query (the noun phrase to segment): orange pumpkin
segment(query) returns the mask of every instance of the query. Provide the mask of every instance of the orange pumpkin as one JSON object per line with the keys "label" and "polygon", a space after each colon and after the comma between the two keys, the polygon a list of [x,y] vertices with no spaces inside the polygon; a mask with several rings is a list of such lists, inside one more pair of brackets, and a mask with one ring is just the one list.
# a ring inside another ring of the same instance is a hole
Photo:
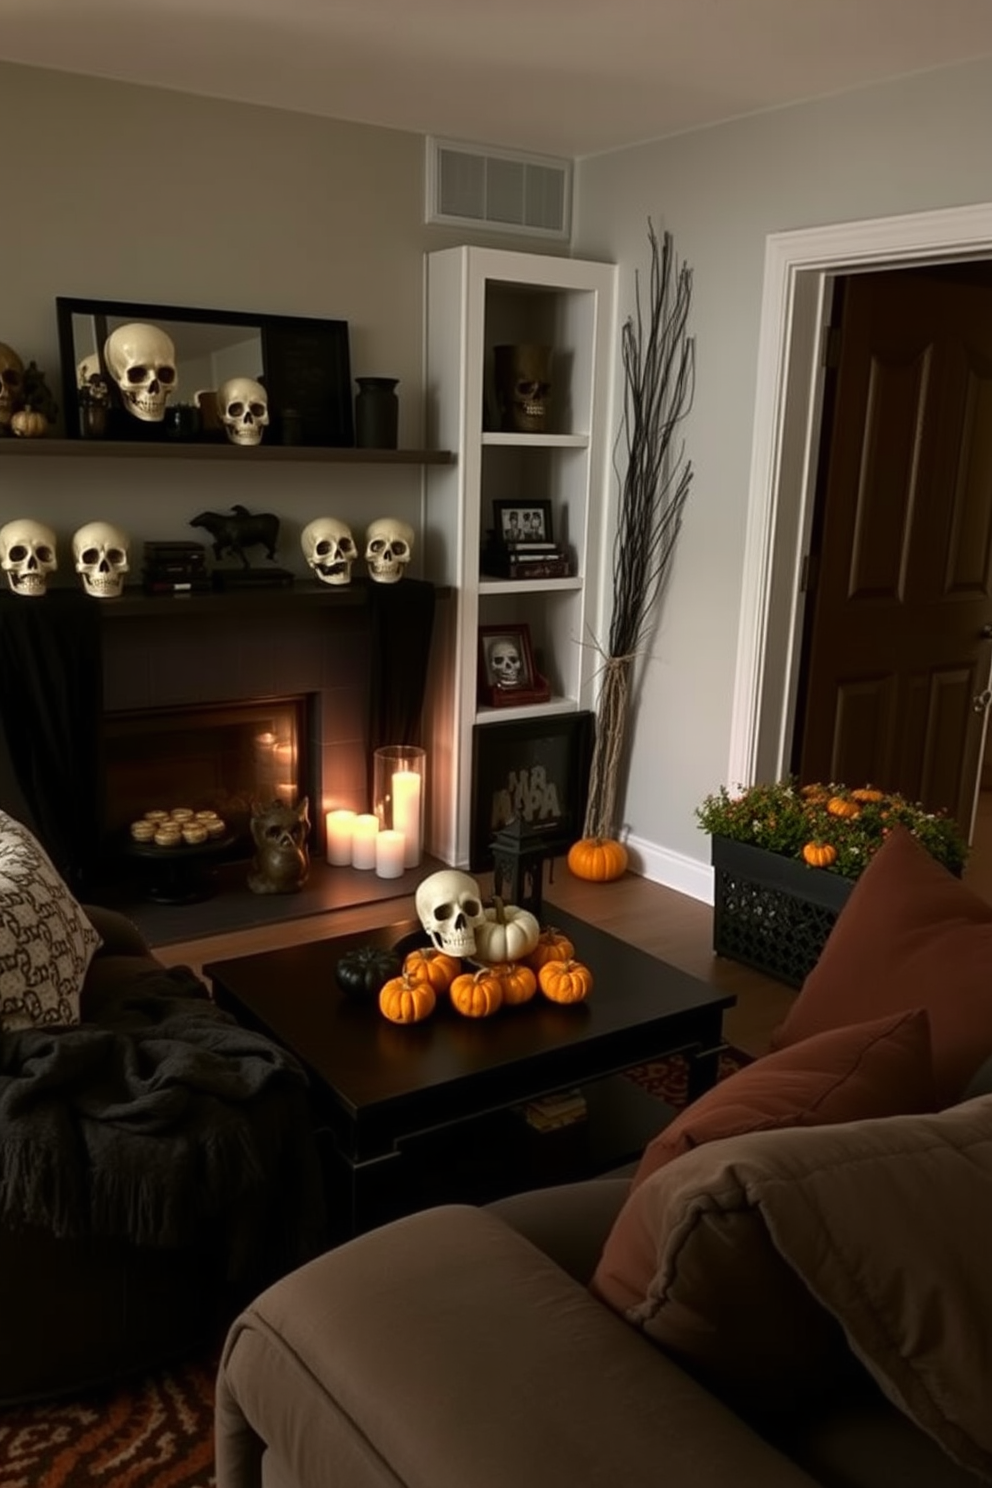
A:
{"label": "orange pumpkin", "polygon": [[468,1017],[487,1017],[498,1011],[503,1001],[503,978],[491,968],[485,967],[474,973],[462,973],[452,981],[449,991],[452,1006],[461,1014]]}
{"label": "orange pumpkin", "polygon": [[837,851],[833,844],[811,841],[805,844],[802,850],[802,855],[807,864],[811,866],[821,868],[830,866],[837,859]]}
{"label": "orange pumpkin", "polygon": [[562,1004],[578,1003],[588,997],[593,987],[593,977],[589,968],[579,961],[570,959],[563,961],[549,961],[538,971],[538,983],[541,990],[550,1000]]}
{"label": "orange pumpkin", "polygon": [[591,881],[610,881],[620,878],[626,870],[628,862],[627,850],[619,841],[610,838],[588,837],[580,840],[572,845],[567,855],[567,866],[576,877]]}
{"label": "orange pumpkin", "polygon": [[568,937],[554,926],[549,926],[542,929],[537,945],[525,959],[525,963],[536,971],[549,960],[569,960],[574,954],[574,945]]}
{"label": "orange pumpkin", "polygon": [[839,819],[856,819],[861,813],[861,808],[856,801],[834,795],[827,803],[827,811]]}
{"label": "orange pumpkin", "polygon": [[42,412],[29,409],[21,409],[13,414],[10,420],[11,429],[14,434],[23,437],[40,437],[46,433],[48,426],[47,418]]}
{"label": "orange pumpkin", "polygon": [[862,804],[877,803],[884,799],[884,793],[880,790],[868,787],[856,789],[851,791],[852,799]]}
{"label": "orange pumpkin", "polygon": [[426,1018],[433,1012],[436,1002],[435,993],[426,982],[415,980],[404,974],[386,981],[379,994],[379,1008],[383,1015],[392,1022],[404,1024],[420,1021]]}
{"label": "orange pumpkin", "polygon": [[498,963],[490,969],[501,978],[503,1005],[516,1006],[529,1002],[537,992],[537,977],[535,971],[525,963]]}
{"label": "orange pumpkin", "polygon": [[411,980],[426,982],[437,996],[448,991],[453,980],[461,971],[461,962],[456,958],[434,948],[416,948],[408,953],[404,960],[402,970]]}

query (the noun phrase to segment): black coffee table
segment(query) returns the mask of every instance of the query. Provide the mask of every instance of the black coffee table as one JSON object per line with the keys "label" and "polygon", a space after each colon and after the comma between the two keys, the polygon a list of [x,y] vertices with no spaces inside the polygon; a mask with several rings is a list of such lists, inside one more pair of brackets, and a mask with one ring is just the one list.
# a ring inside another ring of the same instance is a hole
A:
{"label": "black coffee table", "polygon": [[[620,1073],[634,1065],[678,1052],[688,1055],[690,1099],[715,1082],[722,1039],[722,1014],[736,999],[558,909],[545,904],[541,920],[563,929],[595,976],[595,988],[587,1003],[561,1008],[542,997],[484,1020],[465,1019],[444,1003],[423,1023],[398,1027],[381,1017],[374,999],[347,997],[338,989],[333,971],[340,955],[359,944],[390,946],[419,934],[419,923],[407,920],[365,932],[204,965],[218,1004],[293,1052],[312,1074],[317,1127],[324,1134],[333,1213],[342,1238],[431,1202],[483,1202],[500,1194],[601,1173],[636,1157],[665,1120],[665,1107]],[[525,1103],[571,1087],[581,1087],[588,1103],[585,1119],[549,1132],[536,1131],[520,1112]]]}

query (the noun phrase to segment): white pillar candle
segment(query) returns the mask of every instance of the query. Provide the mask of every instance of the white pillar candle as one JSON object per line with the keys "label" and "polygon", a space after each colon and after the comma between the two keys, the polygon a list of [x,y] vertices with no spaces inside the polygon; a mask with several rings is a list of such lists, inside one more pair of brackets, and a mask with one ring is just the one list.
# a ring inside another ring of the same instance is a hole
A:
{"label": "white pillar candle", "polygon": [[356,813],[351,810],[340,808],[326,813],[325,819],[326,839],[326,857],[329,864],[337,866],[350,866],[352,855],[352,836]]}
{"label": "white pillar candle", "polygon": [[351,861],[352,867],[358,869],[374,869],[376,864],[376,849],[375,840],[379,829],[378,818],[373,814],[364,813],[356,815],[353,825]]}
{"label": "white pillar candle", "polygon": [[419,865],[421,856],[421,777],[416,771],[397,771],[392,774],[393,828],[402,833],[405,840],[404,867],[415,867]]}
{"label": "white pillar candle", "polygon": [[404,834],[396,829],[379,830],[375,839],[375,866],[377,876],[385,879],[401,877],[404,870]]}

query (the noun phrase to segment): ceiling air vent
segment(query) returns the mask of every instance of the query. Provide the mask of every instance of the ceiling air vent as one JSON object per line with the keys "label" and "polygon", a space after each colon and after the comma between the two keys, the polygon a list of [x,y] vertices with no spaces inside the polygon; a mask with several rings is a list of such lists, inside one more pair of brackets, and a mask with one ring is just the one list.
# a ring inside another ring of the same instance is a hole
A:
{"label": "ceiling air vent", "polygon": [[427,222],[463,226],[484,226],[491,229],[562,240],[570,237],[572,162],[547,156],[530,155],[430,138],[427,142]]}

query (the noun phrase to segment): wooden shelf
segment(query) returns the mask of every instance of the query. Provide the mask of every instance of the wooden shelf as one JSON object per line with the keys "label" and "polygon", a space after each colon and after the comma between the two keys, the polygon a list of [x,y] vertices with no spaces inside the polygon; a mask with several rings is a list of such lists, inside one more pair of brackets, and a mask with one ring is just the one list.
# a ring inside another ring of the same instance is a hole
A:
{"label": "wooden shelf", "polygon": [[349,447],[260,445],[243,449],[228,443],[39,438],[0,438],[0,457],[50,458],[54,457],[213,460],[253,463],[278,462],[340,463],[364,465],[442,465],[454,463],[452,451],[408,449],[384,450]]}

